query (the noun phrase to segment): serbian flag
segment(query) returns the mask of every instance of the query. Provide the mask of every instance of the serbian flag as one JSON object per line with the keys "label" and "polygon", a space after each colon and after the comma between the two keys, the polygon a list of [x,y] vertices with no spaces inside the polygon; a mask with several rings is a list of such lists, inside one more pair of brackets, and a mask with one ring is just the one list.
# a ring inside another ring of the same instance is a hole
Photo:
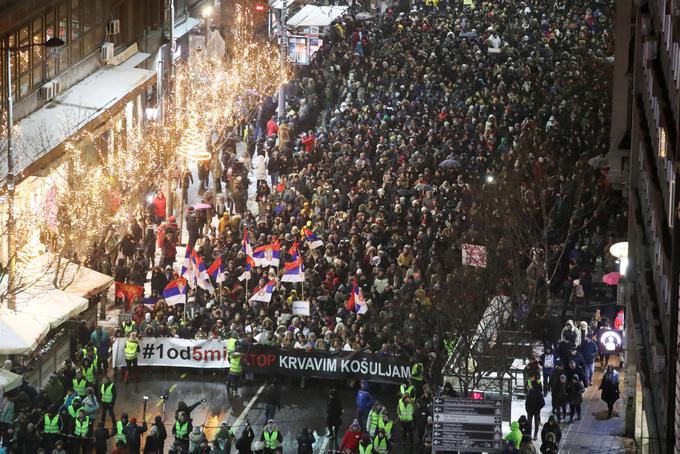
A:
{"label": "serbian flag", "polygon": [[207,272],[207,268],[201,256],[194,251],[193,251],[191,255],[191,259],[194,267],[194,273],[196,277],[196,284],[203,289],[209,292],[214,292],[214,289],[211,283]]}
{"label": "serbian flag", "polygon": [[246,260],[245,271],[238,278],[239,281],[248,280],[251,278],[251,270],[256,266],[255,262],[251,256],[250,255],[246,255]]}
{"label": "serbian flag", "polygon": [[368,307],[361,290],[357,284],[356,279],[354,279],[353,284],[352,292],[346,303],[345,307],[350,311],[352,311],[358,314],[364,314],[368,311]]}
{"label": "serbian flag", "polygon": [[254,259],[256,266],[273,266],[278,267],[280,258],[280,243],[271,243],[254,249],[252,257]]}
{"label": "serbian flag", "polygon": [[186,301],[187,285],[187,281],[181,277],[172,281],[164,288],[162,293],[164,299],[169,306],[173,306],[179,304],[184,304]]}
{"label": "serbian flag", "polygon": [[253,295],[250,297],[249,302],[264,302],[268,303],[271,302],[273,292],[276,285],[276,280],[271,280],[262,287],[255,290]]}
{"label": "serbian flag", "polygon": [[307,244],[310,249],[314,249],[322,246],[323,242],[315,235],[313,231],[304,227],[303,232],[305,236]]}
{"label": "serbian flag", "polygon": [[126,311],[129,311],[133,302],[138,299],[142,297],[144,292],[144,287],[131,284],[118,282],[116,280],[115,285],[115,297],[125,301]]}
{"label": "serbian flag", "polygon": [[207,270],[207,273],[209,277],[219,284],[225,280],[225,277],[222,268],[222,260],[219,256],[211,265]]}
{"label": "serbian flag", "polygon": [[252,247],[250,243],[248,228],[246,226],[244,229],[244,233],[242,243],[242,251],[244,254],[252,256],[253,255],[253,251]]}
{"label": "serbian flag", "polygon": [[296,240],[290,248],[289,247],[288,253],[291,257],[293,261],[297,260],[299,254],[298,245],[298,244]]}
{"label": "serbian flag", "polygon": [[299,257],[293,261],[284,264],[284,273],[280,280],[283,282],[305,282],[304,266],[302,257]]}
{"label": "serbian flag", "polygon": [[187,243],[187,245],[181,269],[180,276],[186,280],[188,284],[191,288],[196,288],[196,276],[194,266],[192,260],[192,254],[193,252]]}

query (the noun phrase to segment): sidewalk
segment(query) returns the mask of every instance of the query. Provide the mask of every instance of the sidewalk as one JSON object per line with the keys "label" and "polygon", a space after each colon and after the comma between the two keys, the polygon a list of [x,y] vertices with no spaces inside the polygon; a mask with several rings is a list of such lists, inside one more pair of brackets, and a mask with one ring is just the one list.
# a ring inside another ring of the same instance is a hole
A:
{"label": "sidewalk", "polygon": [[[602,379],[602,370],[596,370],[592,385],[584,392],[581,413],[581,419],[572,423],[565,422],[561,423],[562,439],[560,443],[560,454],[635,453],[633,439],[623,438],[623,400],[619,399],[615,404],[613,416],[607,420],[607,406],[600,398],[599,386]],[[513,399],[512,406],[512,421],[516,421],[521,415],[525,415],[525,400]],[[542,423],[546,422],[551,415],[552,405],[552,397],[549,393],[545,400],[546,404],[541,413],[541,419]],[[620,370],[620,389],[624,390],[625,377],[624,373]],[[541,424],[538,440],[534,442],[536,449],[540,450],[541,443],[540,436]],[[503,433],[507,434],[509,430],[509,424],[504,422]]]}

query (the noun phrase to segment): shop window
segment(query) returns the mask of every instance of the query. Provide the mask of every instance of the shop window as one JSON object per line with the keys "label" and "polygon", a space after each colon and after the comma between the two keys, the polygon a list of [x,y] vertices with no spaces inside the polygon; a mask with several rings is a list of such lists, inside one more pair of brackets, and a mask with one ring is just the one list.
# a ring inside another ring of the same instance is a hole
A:
{"label": "shop window", "polygon": [[665,127],[658,127],[658,145],[657,154],[658,158],[666,159],[667,153],[667,135]]}
{"label": "shop window", "polygon": [[19,76],[18,82],[19,88],[19,94],[18,98],[24,97],[29,91],[31,82],[31,72],[32,68],[31,63],[31,50],[26,46],[30,46],[30,26],[26,25],[19,29],[19,38],[18,43],[20,47],[24,47],[24,49],[17,52]]}
{"label": "shop window", "polygon": [[69,41],[69,26],[68,3],[62,3],[58,9],[58,37],[68,44],[62,47],[58,55],[58,66],[57,71],[60,72],[64,71],[68,67],[70,46]]}
{"label": "shop window", "polygon": [[[61,49],[46,49],[46,70],[45,79],[49,80],[55,76],[57,72],[57,63],[60,53],[64,51]],[[57,36],[55,28],[55,12],[52,10],[45,15],[45,30],[44,39],[46,41]]]}
{"label": "shop window", "polygon": [[31,49],[32,55],[32,87],[37,88],[43,83],[43,72],[45,48],[39,44],[44,42],[42,22],[44,18],[40,17],[33,21],[32,28],[32,36],[31,41],[35,46]]}
{"label": "shop window", "polygon": [[71,18],[70,22],[71,32],[71,64],[75,64],[82,56],[81,21],[80,0],[71,0]]}

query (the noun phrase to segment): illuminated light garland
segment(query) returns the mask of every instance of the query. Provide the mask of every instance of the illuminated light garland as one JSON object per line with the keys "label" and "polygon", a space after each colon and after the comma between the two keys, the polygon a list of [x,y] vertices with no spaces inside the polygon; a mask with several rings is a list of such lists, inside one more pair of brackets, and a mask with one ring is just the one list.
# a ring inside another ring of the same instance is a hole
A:
{"label": "illuminated light garland", "polygon": [[211,155],[208,151],[206,145],[206,136],[199,129],[197,123],[196,114],[192,113],[189,118],[189,126],[182,136],[182,140],[177,150],[177,153],[185,157],[191,162],[205,161],[210,159]]}

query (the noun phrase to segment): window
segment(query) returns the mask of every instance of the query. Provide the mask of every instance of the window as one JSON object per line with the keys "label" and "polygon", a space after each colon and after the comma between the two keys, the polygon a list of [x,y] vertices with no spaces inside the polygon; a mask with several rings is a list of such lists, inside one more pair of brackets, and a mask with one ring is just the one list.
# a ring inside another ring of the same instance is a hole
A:
{"label": "window", "polygon": [[658,158],[666,158],[667,154],[667,136],[666,132],[665,127],[658,127],[658,149],[657,154]]}
{"label": "window", "polygon": [[[38,87],[43,81],[43,72],[45,48],[42,46],[36,45],[31,49],[32,55],[32,87]],[[33,21],[32,28],[32,38],[31,40],[32,44],[39,44],[44,42],[42,22],[43,22],[43,17],[39,17]]]}
{"label": "window", "polygon": [[68,44],[63,46],[58,56],[58,66],[57,71],[60,72],[64,70],[68,67],[70,46],[69,43],[69,25],[68,4],[62,3],[58,9],[58,37]]}
{"label": "window", "polygon": [[[49,80],[57,74],[57,62],[60,53],[64,51],[63,49],[48,49],[46,55],[46,69],[45,80]],[[51,10],[45,16],[45,32],[44,37],[46,41],[52,38],[56,37],[55,22],[55,11]]]}
{"label": "window", "polygon": [[82,55],[81,27],[81,21],[80,0],[71,0],[71,18],[70,22],[71,32],[71,64],[75,64],[80,59]]}
{"label": "window", "polygon": [[19,94],[18,99],[24,96],[29,92],[31,81],[31,49],[25,46],[30,46],[30,25],[27,25],[20,28],[19,35],[18,45],[25,48],[17,52],[18,60],[19,80],[18,78]]}

